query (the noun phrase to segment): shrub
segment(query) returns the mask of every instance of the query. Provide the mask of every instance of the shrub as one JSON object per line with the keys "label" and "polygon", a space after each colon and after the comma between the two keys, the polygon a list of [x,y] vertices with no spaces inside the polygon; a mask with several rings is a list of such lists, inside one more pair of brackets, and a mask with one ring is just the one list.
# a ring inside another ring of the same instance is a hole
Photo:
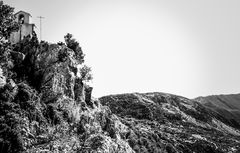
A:
{"label": "shrub", "polygon": [[58,59],[60,62],[64,62],[67,58],[69,54],[68,51],[68,49],[66,48],[62,49],[61,49],[58,54]]}
{"label": "shrub", "polygon": [[0,1],[0,40],[4,39],[2,38],[8,39],[10,35],[13,31],[15,31],[19,29],[19,24],[15,21],[15,17],[13,13],[14,13],[14,8],[11,7],[5,4],[3,4],[3,1]]}
{"label": "shrub", "polygon": [[71,49],[75,52],[75,57],[78,61],[80,65],[81,64],[84,62],[84,56],[85,56],[82,51],[82,50],[79,44],[76,40],[77,39],[74,39],[72,34],[68,33],[66,33],[68,34],[64,36],[65,42],[67,47]]}
{"label": "shrub", "polygon": [[91,71],[91,68],[85,65],[80,69],[80,74],[83,81],[89,81],[93,79]]}

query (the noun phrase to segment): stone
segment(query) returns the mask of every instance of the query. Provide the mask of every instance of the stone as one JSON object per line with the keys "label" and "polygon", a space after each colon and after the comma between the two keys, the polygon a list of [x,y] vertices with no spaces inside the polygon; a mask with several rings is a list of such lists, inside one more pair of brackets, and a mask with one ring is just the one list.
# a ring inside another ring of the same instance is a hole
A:
{"label": "stone", "polygon": [[6,84],[6,78],[3,74],[2,68],[0,66],[0,88],[4,87]]}

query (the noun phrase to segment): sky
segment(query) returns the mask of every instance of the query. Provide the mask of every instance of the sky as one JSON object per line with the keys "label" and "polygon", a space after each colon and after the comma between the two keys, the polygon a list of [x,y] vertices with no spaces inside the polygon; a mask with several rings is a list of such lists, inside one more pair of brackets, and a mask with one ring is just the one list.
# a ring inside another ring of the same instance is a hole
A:
{"label": "sky", "polygon": [[10,0],[5,0],[4,3],[15,7],[15,12],[22,10],[28,12],[32,15],[32,20],[36,25],[36,31],[39,36],[39,20],[38,16],[43,16],[42,25],[42,39],[52,43],[62,41],[65,34],[70,32],[80,44],[85,54],[86,64],[92,67],[93,75],[93,96],[100,97],[104,95],[137,92],[163,92],[175,94],[191,98],[202,96],[220,94],[231,94],[240,93],[240,87],[239,83],[240,77],[240,0],[120,0]]}

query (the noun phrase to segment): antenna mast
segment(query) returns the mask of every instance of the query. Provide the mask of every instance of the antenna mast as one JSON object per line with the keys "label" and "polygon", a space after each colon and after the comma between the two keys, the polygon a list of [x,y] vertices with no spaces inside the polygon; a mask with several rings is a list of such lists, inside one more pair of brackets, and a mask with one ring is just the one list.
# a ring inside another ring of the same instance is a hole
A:
{"label": "antenna mast", "polygon": [[42,39],[42,19],[44,19],[44,17],[40,16],[37,17],[40,19],[40,43]]}

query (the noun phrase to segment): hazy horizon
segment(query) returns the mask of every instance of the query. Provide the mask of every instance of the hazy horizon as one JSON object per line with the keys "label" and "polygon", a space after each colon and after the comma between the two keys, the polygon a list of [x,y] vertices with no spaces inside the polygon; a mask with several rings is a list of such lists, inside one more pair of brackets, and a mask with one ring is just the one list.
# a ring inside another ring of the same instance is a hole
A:
{"label": "hazy horizon", "polygon": [[240,76],[239,66],[240,66],[240,26],[240,1],[234,0],[204,0],[198,1],[184,0],[180,1],[176,0],[170,0],[166,1],[160,0],[73,0],[69,1],[57,0],[53,0],[49,1],[45,0],[38,1],[34,0],[5,0],[4,3],[16,8],[15,12],[22,10],[28,12],[32,15],[32,20],[37,26],[36,31],[39,36],[39,20],[37,16],[41,16],[45,17],[42,23],[42,39],[54,43],[61,41],[66,33],[71,33],[78,41],[83,50],[86,55],[86,64],[93,68],[93,96],[98,97],[111,94],[117,94],[135,92],[162,92],[180,95],[190,98],[201,96],[221,94],[233,94],[240,93],[240,87],[238,83]]}

